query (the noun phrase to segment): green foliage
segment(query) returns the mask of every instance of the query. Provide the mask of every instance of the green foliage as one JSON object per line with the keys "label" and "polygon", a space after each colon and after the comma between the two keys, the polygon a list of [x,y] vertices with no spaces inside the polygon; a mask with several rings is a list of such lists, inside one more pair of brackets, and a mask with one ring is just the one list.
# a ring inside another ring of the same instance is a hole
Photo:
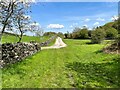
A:
{"label": "green foliage", "polygon": [[85,29],[81,29],[80,34],[80,38],[83,39],[87,39],[88,37],[88,32],[87,28]]}
{"label": "green foliage", "polygon": [[106,33],[106,37],[108,38],[112,38],[113,39],[117,37],[118,33],[116,29],[112,28],[111,28],[107,30]]}
{"label": "green foliage", "polygon": [[64,34],[62,32],[58,32],[57,35],[58,36],[62,38],[64,38]]}
{"label": "green foliage", "polygon": [[106,33],[106,38],[111,39],[115,39],[117,37],[118,33],[118,31],[114,28],[108,24],[107,24],[102,27]]}
{"label": "green foliage", "polygon": [[117,29],[119,33],[119,26],[120,22],[118,21],[114,21],[112,27],[116,29],[116,31]]}
{"label": "green foliage", "polygon": [[72,34],[73,38],[76,39],[88,39],[89,35],[88,37],[88,29],[86,28],[80,29],[82,28],[75,28]]}
{"label": "green foliage", "polygon": [[68,38],[68,34],[66,32],[64,35],[65,39]]}
{"label": "green foliage", "polygon": [[78,39],[79,38],[79,34],[80,30],[78,31],[74,31],[72,34],[73,39]]}
{"label": "green foliage", "polygon": [[88,37],[91,38],[92,30],[89,30],[88,33]]}
{"label": "green foliage", "polygon": [[120,51],[120,49],[119,45],[120,47],[120,35],[119,33],[116,39],[116,43],[118,44],[119,49]]}
{"label": "green foliage", "polygon": [[65,39],[72,39],[73,37],[72,33],[70,33],[67,31],[68,32],[64,34]]}
{"label": "green foliage", "polygon": [[120,60],[116,57],[118,57],[118,55],[112,54],[106,54],[99,51],[105,46],[102,44],[89,44],[91,45],[85,44],[90,42],[90,40],[70,40],[66,39],[65,42],[68,46],[66,48],[49,50],[45,50],[41,51],[34,55],[30,57],[26,58],[26,60],[2,69],[2,82],[3,88],[64,88],[75,88],[73,87],[80,88],[99,88],[97,87],[104,88],[118,88],[120,85],[119,71],[120,69],[119,64],[120,66]]}
{"label": "green foliage", "polygon": [[[116,30],[113,30],[113,29],[111,30],[111,35],[116,38],[116,41],[118,43],[118,46],[120,46],[120,18],[118,20],[115,21],[110,23],[108,23],[105,25],[106,26],[108,27],[111,28],[111,27],[113,28],[116,29]],[[117,30],[117,31],[116,31]],[[117,34],[116,34],[117,33]]]}
{"label": "green foliage", "polygon": [[91,42],[94,43],[101,43],[105,38],[105,33],[103,29],[99,28],[97,29],[93,31],[92,30]]}
{"label": "green foliage", "polygon": [[45,32],[43,36],[52,36],[57,34],[54,32]]}

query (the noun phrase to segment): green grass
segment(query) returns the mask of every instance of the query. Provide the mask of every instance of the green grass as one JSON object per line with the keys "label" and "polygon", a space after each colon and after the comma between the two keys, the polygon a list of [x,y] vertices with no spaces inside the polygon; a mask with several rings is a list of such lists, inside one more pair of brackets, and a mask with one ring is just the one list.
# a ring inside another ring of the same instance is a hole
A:
{"label": "green grass", "polygon": [[106,54],[100,51],[104,46],[104,44],[85,44],[90,41],[88,40],[64,40],[65,42],[68,46],[64,48],[60,49],[46,50],[41,51],[34,55],[21,62],[15,64],[5,68],[2,71],[2,82],[3,88],[47,88],[45,87],[54,88],[69,88],[76,87],[83,88],[94,87],[115,88],[120,86],[119,72],[120,68],[119,66],[120,64],[120,60],[118,59],[118,55],[112,54]]}
{"label": "green grass", "polygon": [[[40,38],[41,37],[31,36],[23,36],[21,43],[22,42],[27,42],[34,41],[39,42],[43,42],[49,39],[50,37],[49,36],[45,36]],[[7,43],[5,42],[9,43],[13,42],[14,43],[19,41],[18,37],[17,37],[13,35],[4,34],[2,37],[2,43]]]}

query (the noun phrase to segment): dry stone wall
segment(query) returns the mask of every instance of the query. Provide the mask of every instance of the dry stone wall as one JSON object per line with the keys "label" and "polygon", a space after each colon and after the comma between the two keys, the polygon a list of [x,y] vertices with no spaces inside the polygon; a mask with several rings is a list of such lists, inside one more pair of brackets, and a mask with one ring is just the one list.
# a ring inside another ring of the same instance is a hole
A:
{"label": "dry stone wall", "polygon": [[22,60],[26,57],[32,55],[38,51],[42,49],[41,48],[39,44],[37,43],[5,43],[7,44],[2,44],[2,54],[1,67],[5,67],[4,66],[18,62]]}
{"label": "dry stone wall", "polygon": [[57,36],[52,36],[51,38],[44,42],[40,43],[41,48],[42,47],[47,46],[53,41],[54,41]]}
{"label": "dry stone wall", "polygon": [[7,65],[17,63],[15,62],[20,62],[21,61],[27,57],[32,55],[41,50],[41,47],[46,46],[56,38],[56,36],[54,36],[52,37],[48,40],[42,43],[31,42],[29,43],[6,43],[1,45],[0,50],[0,54],[2,58],[0,60],[0,68],[2,68]]}

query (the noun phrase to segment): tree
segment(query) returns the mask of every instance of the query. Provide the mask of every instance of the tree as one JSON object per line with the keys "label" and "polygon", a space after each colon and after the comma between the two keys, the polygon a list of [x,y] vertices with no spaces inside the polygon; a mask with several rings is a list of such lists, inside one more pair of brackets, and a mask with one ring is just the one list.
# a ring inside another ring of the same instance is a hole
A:
{"label": "tree", "polygon": [[67,38],[70,39],[72,38],[72,33],[70,33],[67,31],[68,32],[64,34],[64,36],[67,40]]}
{"label": "tree", "polygon": [[72,35],[74,39],[87,39],[88,37],[88,29],[84,26],[82,29],[77,27],[74,29]]}
{"label": "tree", "polygon": [[66,40],[68,38],[68,34],[66,33],[64,35]]}
{"label": "tree", "polygon": [[81,29],[77,27],[75,27],[72,33],[73,40],[74,39],[78,39],[79,38],[79,34]]}
{"label": "tree", "polygon": [[17,42],[21,42],[23,35],[25,32],[30,31],[29,22],[29,17],[27,17],[23,14],[19,14],[16,18],[16,22],[17,26],[16,24],[18,31],[19,29],[20,35],[18,35],[19,39],[20,40]]}
{"label": "tree", "polygon": [[92,30],[89,30],[88,33],[88,37],[91,38],[91,36]]}
{"label": "tree", "polygon": [[91,41],[92,43],[96,43],[97,44],[102,42],[105,38],[105,31],[104,33],[103,29],[99,28],[97,29],[93,31],[92,30]]}
{"label": "tree", "polygon": [[111,39],[115,39],[116,38],[118,33],[117,29],[116,29],[112,27],[113,25],[113,21],[112,23],[108,23],[106,24],[102,27],[100,28],[104,28],[103,29],[106,33],[106,38]]}
{"label": "tree", "polygon": [[30,2],[22,2],[25,0],[21,1],[23,0],[0,0],[0,26],[2,26],[0,36],[0,40],[1,42],[2,35],[5,31],[6,30],[13,30],[14,26],[15,27],[14,23],[13,23],[16,17],[17,14],[17,17],[19,13],[17,13],[23,11],[21,10],[26,10],[27,6],[28,8],[28,3]]}
{"label": "tree", "polygon": [[27,6],[23,3],[25,2],[19,2],[18,4],[17,2],[17,7],[15,7],[16,9],[14,13],[13,21],[14,25],[19,32],[18,38],[19,36],[19,41],[17,42],[21,42],[23,35],[25,32],[30,31],[30,26],[29,28],[30,24],[29,26],[30,21],[30,17],[31,16],[27,15],[28,8],[28,4]]}
{"label": "tree", "polygon": [[58,32],[57,35],[62,38],[64,38],[64,34],[62,32]]}
{"label": "tree", "polygon": [[80,40],[81,39],[85,39],[89,38],[88,33],[88,32],[87,28],[84,28],[80,30],[79,35]]}
{"label": "tree", "polygon": [[112,28],[110,28],[106,30],[106,38],[113,39],[115,39],[116,38],[118,33],[116,29]]}
{"label": "tree", "polygon": [[32,22],[30,26],[31,30],[29,31],[33,31],[31,32],[35,33],[35,35],[39,37],[43,36],[44,32],[43,28],[41,27],[39,23],[35,22],[33,22],[33,24]]}
{"label": "tree", "polygon": [[0,34],[1,34],[0,37],[0,41],[2,37],[2,35],[4,32],[7,26],[10,26],[11,22],[10,24],[11,20],[11,18],[14,12],[14,9],[16,1],[11,0],[13,1],[11,1],[7,0],[9,1],[3,0],[1,0],[0,3],[0,26],[2,26]]}
{"label": "tree", "polygon": [[44,32],[45,31],[41,28],[40,28],[35,32],[36,36],[40,37],[43,36]]}

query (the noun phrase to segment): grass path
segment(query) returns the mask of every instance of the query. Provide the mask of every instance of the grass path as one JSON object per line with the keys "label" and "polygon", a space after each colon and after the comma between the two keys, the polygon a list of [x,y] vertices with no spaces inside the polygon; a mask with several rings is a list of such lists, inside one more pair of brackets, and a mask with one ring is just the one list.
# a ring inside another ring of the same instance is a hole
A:
{"label": "grass path", "polygon": [[91,45],[85,43],[90,41],[86,40],[64,40],[64,41],[67,45],[67,47],[59,49],[48,50],[44,50],[39,52],[33,56],[28,58],[25,60],[19,63],[10,66],[10,67],[3,69],[2,75],[3,79],[3,83],[2,84],[5,89],[6,87],[13,88],[47,88],[45,87],[54,88],[60,88],[64,87],[68,88],[73,87],[112,87],[119,87],[120,85],[118,77],[119,65],[119,60],[115,57],[117,57],[117,55],[105,54],[99,51],[105,45],[97,45],[99,44]]}

